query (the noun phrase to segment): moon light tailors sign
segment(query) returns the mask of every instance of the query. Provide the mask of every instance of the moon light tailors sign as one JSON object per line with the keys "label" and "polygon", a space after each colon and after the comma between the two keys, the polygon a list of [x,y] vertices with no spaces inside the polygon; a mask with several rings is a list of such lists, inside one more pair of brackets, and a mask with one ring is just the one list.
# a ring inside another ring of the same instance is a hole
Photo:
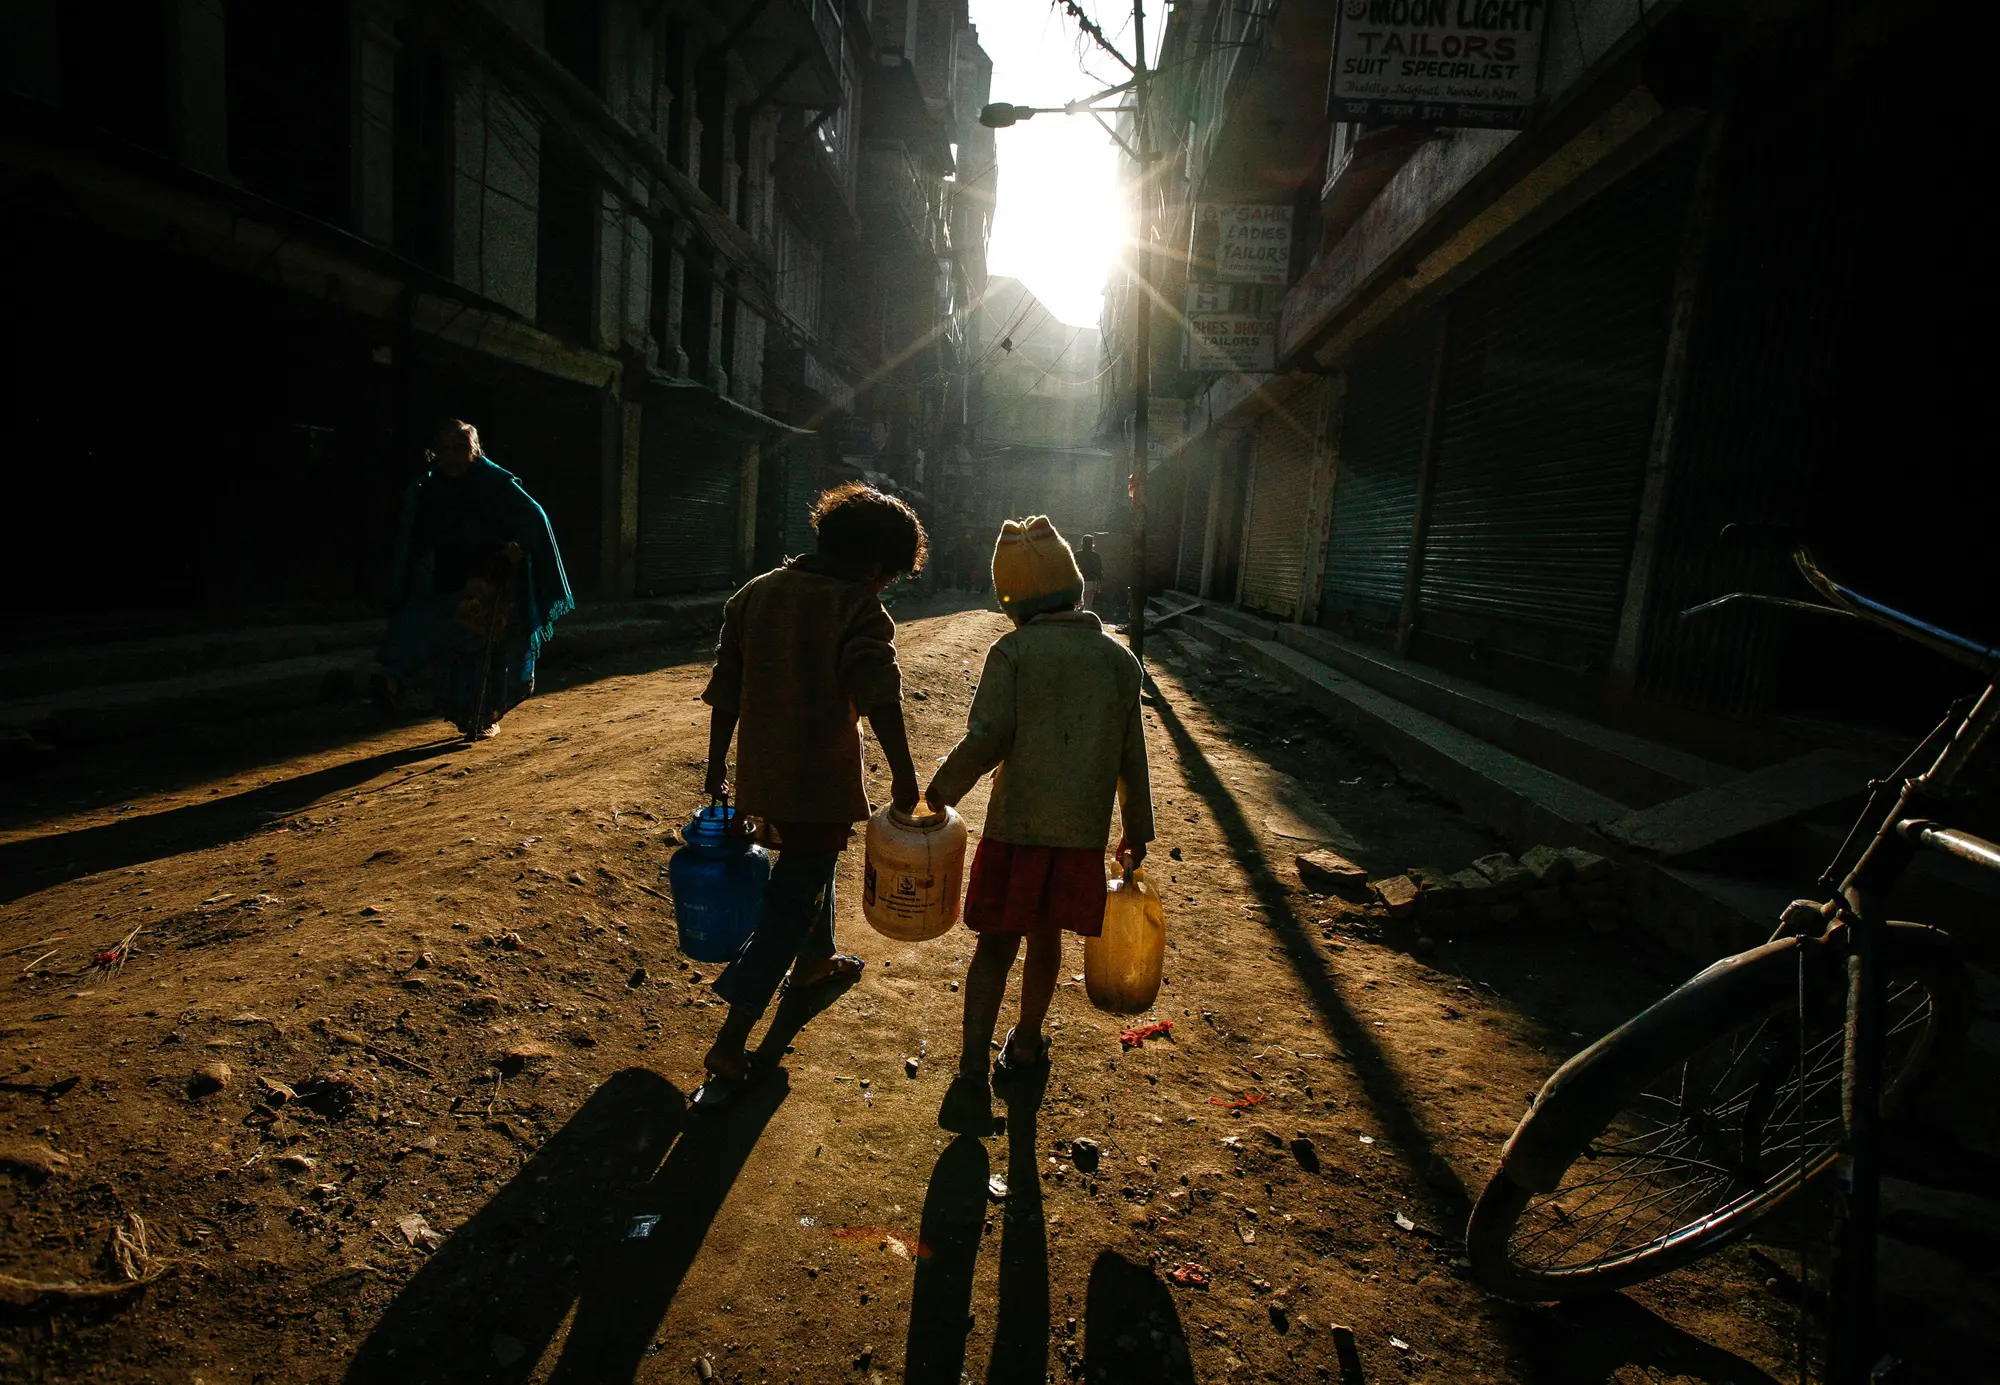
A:
{"label": "moon light tailors sign", "polygon": [[1188,369],[1199,372],[1269,372],[1275,368],[1278,315],[1262,306],[1258,289],[1237,289],[1233,285],[1190,283],[1186,302]]}
{"label": "moon light tailors sign", "polygon": [[1215,203],[1198,205],[1192,232],[1192,258],[1198,276],[1212,282],[1284,286],[1289,280],[1292,233],[1292,209],[1289,205]]}
{"label": "moon light tailors sign", "polygon": [[1329,92],[1329,119],[1377,124],[1420,123],[1462,127],[1523,128],[1530,122],[1539,94],[1548,0],[1340,0]]}

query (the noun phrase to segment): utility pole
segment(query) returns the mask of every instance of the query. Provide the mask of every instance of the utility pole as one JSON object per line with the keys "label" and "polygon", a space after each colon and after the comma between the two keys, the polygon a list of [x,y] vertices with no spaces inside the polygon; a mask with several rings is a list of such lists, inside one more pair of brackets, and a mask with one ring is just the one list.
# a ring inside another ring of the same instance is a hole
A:
{"label": "utility pole", "polygon": [[[1130,561],[1128,645],[1143,665],[1146,586],[1146,473],[1150,440],[1149,402],[1150,390],[1152,259],[1149,189],[1153,160],[1146,132],[1145,95],[1148,75],[1145,55],[1144,0],[1133,2],[1135,55],[1128,60],[1076,0],[1055,0],[1098,47],[1127,69],[1130,78],[1093,95],[1055,107],[1029,107],[998,101],[982,108],[978,120],[988,128],[1003,129],[1039,114],[1092,115],[1137,167],[1136,243],[1130,348],[1133,358],[1136,395],[1133,420],[1132,469],[1128,482],[1130,506]],[[1133,116],[1133,141],[1129,145],[1103,115],[1130,112]],[[1099,103],[1130,91],[1132,104],[1107,108]]]}
{"label": "utility pole", "polygon": [[1147,544],[1146,525],[1146,473],[1150,450],[1151,250],[1149,207],[1150,148],[1146,130],[1146,66],[1143,0],[1134,0],[1135,57],[1132,65],[1134,133],[1138,164],[1136,211],[1137,263],[1134,279],[1132,338],[1135,390],[1132,459],[1133,470],[1127,487],[1130,501],[1130,563],[1128,646],[1143,668],[1144,654]]}

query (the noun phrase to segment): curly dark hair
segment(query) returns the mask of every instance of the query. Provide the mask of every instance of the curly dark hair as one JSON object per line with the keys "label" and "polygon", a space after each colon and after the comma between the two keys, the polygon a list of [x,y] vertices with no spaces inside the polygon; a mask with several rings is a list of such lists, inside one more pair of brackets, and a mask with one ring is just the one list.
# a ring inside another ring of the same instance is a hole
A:
{"label": "curly dark hair", "polygon": [[884,573],[920,574],[928,555],[928,538],[920,518],[906,502],[859,482],[850,482],[824,491],[813,505],[812,520],[820,551],[834,558],[863,566],[878,565]]}

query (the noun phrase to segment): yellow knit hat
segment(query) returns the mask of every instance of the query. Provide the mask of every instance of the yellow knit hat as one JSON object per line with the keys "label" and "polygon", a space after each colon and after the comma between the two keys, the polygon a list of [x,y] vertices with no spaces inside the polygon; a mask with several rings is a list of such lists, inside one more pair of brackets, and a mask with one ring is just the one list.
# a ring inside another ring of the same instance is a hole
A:
{"label": "yellow knit hat", "polygon": [[1005,520],[995,546],[992,569],[995,590],[1004,610],[1017,621],[1024,621],[1037,614],[1071,607],[1081,600],[1083,580],[1070,547],[1046,516],[1033,516],[1021,521]]}

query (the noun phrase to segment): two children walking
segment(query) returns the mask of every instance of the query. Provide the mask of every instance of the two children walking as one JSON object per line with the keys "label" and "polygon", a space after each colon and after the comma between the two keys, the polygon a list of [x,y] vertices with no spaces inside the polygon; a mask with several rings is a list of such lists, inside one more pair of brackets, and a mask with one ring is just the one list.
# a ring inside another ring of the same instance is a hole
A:
{"label": "two children walking", "polygon": [[[1105,896],[1104,852],[1115,799],[1121,807],[1120,859],[1129,867],[1143,859],[1153,825],[1137,662],[1081,604],[1084,581],[1068,545],[1045,517],[1004,524],[993,558],[994,591],[1016,627],[989,648],[965,734],[922,795],[934,810],[956,804],[989,771],[995,775],[984,832],[969,875],[963,918],[978,938],[966,985],[960,1069],[941,1116],[948,1128],[980,1132],[991,1124],[988,1054],[1009,972],[1026,941],[1019,1019],[1001,1046],[991,1074],[1001,1082],[1046,1063],[1049,1044],[1041,1028],[1056,985],[1064,931],[1094,937],[1101,927]],[[789,967],[793,990],[851,982],[864,964],[834,950],[834,884],[840,850],[867,811],[857,720],[866,716],[891,770],[893,804],[912,810],[919,794],[901,710],[893,622],[878,597],[891,580],[921,570],[927,542],[918,516],[899,500],[858,484],[828,491],[814,508],[817,551],[753,580],[727,602],[714,673],[703,698],[712,708],[707,788],[722,794],[732,733],[737,743],[737,806],[762,822],[777,856],[756,932],[714,985],[731,1010],[703,1063],[709,1075],[694,1099],[699,1108],[721,1108],[759,1074],[744,1045]]]}

